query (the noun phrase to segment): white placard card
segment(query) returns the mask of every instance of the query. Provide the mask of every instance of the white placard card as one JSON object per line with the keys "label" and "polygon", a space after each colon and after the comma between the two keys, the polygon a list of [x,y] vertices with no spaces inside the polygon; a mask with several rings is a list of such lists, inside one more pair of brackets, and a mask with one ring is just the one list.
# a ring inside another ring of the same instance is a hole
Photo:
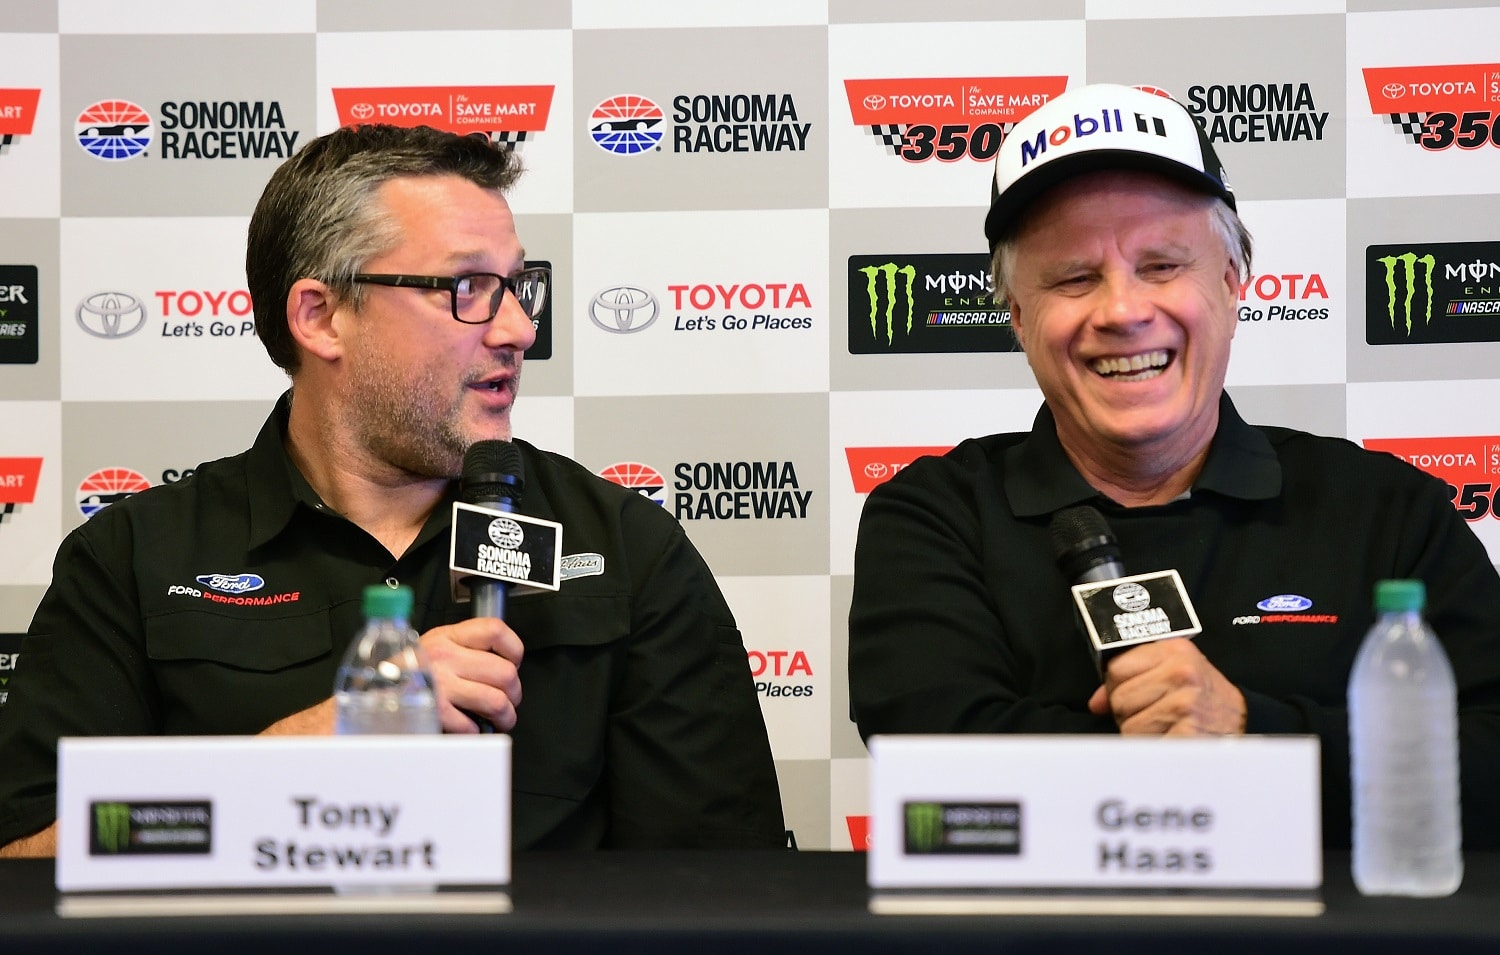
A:
{"label": "white placard card", "polygon": [[255,889],[334,886],[347,889],[506,885],[510,879],[510,737],[502,735],[469,736],[64,738],[59,745],[57,888],[64,892],[157,889]]}
{"label": "white placard card", "polygon": [[1220,889],[1311,890],[1322,884],[1318,738],[1312,736],[1184,738],[1053,736],[893,736],[872,738],[870,886],[877,889],[961,888]]}

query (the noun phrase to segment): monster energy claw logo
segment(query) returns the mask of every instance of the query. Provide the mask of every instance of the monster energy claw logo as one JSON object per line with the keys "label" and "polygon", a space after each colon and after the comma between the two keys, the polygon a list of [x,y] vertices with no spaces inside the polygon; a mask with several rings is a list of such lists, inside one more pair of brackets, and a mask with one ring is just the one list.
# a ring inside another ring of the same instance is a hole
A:
{"label": "monster energy claw logo", "polygon": [[914,312],[914,298],[913,294],[916,272],[915,266],[899,266],[893,262],[874,266],[866,266],[858,270],[867,277],[867,292],[870,304],[871,334],[878,339],[879,335],[878,315],[879,311],[879,296],[877,290],[877,276],[883,275],[886,295],[885,317],[887,344],[893,343],[894,337],[897,294],[897,276],[905,277],[904,292],[906,317],[905,333],[911,335]]}
{"label": "monster energy claw logo", "polygon": [[1419,263],[1425,267],[1425,288],[1427,299],[1424,324],[1430,324],[1432,319],[1433,291],[1433,277],[1435,269],[1435,258],[1430,253],[1419,257],[1411,251],[1400,255],[1380,257],[1376,260],[1385,266],[1385,283],[1388,293],[1388,311],[1392,329],[1396,327],[1397,294],[1396,283],[1396,267],[1399,262],[1404,268],[1404,280],[1406,288],[1404,300],[1405,330],[1409,336],[1413,330],[1412,303],[1416,287],[1416,267]]}
{"label": "monster energy claw logo", "polygon": [[941,804],[928,802],[905,803],[906,841],[906,853],[930,853],[940,845],[943,837],[943,808]]}
{"label": "monster energy claw logo", "polygon": [[128,804],[118,802],[94,803],[94,819],[98,845],[101,850],[111,853],[119,853],[129,845],[130,825],[130,810]]}

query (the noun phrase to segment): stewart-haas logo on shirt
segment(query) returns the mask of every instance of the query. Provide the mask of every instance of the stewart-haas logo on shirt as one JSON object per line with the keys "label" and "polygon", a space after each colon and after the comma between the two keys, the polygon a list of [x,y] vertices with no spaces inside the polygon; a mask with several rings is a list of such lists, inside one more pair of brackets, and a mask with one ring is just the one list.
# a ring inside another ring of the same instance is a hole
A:
{"label": "stewart-haas logo on shirt", "polygon": [[265,580],[260,575],[249,573],[230,574],[213,573],[195,576],[195,581],[206,589],[185,585],[169,585],[167,595],[195,598],[217,603],[245,606],[267,606],[300,601],[300,591],[244,596],[249,592],[258,590],[265,586]]}

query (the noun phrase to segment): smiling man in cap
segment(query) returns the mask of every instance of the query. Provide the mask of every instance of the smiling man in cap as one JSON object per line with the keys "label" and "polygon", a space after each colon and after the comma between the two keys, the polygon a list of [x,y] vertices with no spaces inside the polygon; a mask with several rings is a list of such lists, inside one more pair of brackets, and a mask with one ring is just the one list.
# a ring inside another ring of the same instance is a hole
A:
{"label": "smiling man in cap", "polygon": [[[1500,824],[1487,809],[1500,781],[1500,584],[1484,549],[1451,506],[1446,485],[1395,458],[1290,429],[1247,425],[1224,390],[1240,283],[1249,275],[1251,244],[1225,171],[1189,112],[1163,93],[1097,84],[1069,91],[1017,123],[999,149],[986,228],[996,294],[1009,301],[1013,329],[1045,399],[1031,431],[970,439],[942,458],[922,458],[869,496],[859,527],[850,626],[851,698],[861,733],[1044,732],[1200,735],[1316,732],[1322,739],[1325,842],[1347,846],[1350,833],[1346,686],[1355,654],[1371,621],[1372,584],[1383,577],[1425,580],[1431,620],[1455,667],[1460,693],[1466,846],[1500,846]],[[1139,643],[1097,661],[1077,622],[1069,588],[1076,575],[1059,567],[1050,532],[1057,514],[1084,504],[1098,510],[1112,530],[1129,573],[1176,569],[1201,622],[1201,634]]]}

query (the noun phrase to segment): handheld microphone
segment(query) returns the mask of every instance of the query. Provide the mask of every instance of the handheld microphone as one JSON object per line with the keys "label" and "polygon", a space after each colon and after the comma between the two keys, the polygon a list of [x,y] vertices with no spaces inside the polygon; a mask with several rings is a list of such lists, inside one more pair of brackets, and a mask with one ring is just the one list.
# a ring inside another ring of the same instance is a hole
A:
{"label": "handheld microphone", "polygon": [[1195,636],[1202,628],[1176,569],[1126,576],[1119,544],[1103,515],[1093,506],[1083,505],[1062,510],[1055,514],[1049,526],[1056,561],[1065,576],[1075,582],[1071,588],[1081,624],[1089,638],[1096,666],[1102,675],[1108,657],[1137,644],[1179,636]]}
{"label": "handheld microphone", "polygon": [[[460,483],[460,500],[464,503],[509,512],[516,511],[524,488],[523,465],[520,453],[511,442],[503,440],[484,440],[473,443],[465,454]],[[477,576],[466,579],[471,595],[471,617],[485,617],[504,618],[506,601],[510,585],[507,581]]]}
{"label": "handheld microphone", "polygon": [[1054,515],[1049,528],[1055,557],[1060,568],[1066,577],[1078,583],[1089,583],[1126,576],[1118,543],[1102,514],[1093,506],[1083,505],[1065,509]]}
{"label": "handheld microphone", "polygon": [[[523,467],[520,453],[511,442],[502,440],[484,440],[473,443],[465,454],[460,481],[460,500],[465,503],[514,513],[524,488]],[[489,617],[503,619],[510,585],[507,581],[475,576],[465,580],[471,595],[471,618]],[[481,733],[492,734],[496,729],[488,720],[471,713],[465,713],[476,723]]]}

